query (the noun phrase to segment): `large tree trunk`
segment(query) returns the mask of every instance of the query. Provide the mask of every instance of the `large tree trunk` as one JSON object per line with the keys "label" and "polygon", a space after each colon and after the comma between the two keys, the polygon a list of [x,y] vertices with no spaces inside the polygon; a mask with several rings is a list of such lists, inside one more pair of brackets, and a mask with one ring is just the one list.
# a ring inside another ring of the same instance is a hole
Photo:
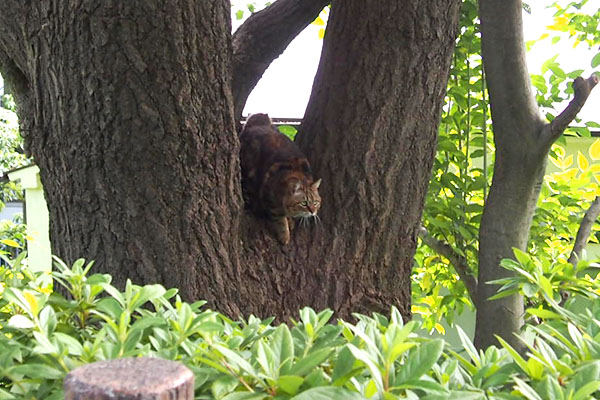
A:
{"label": "large tree trunk", "polygon": [[518,0],[480,0],[479,4],[482,34],[482,50],[490,96],[496,154],[493,182],[485,206],[480,228],[479,263],[475,341],[476,346],[483,349],[497,342],[494,335],[499,335],[516,348],[523,348],[522,344],[515,335],[523,324],[524,309],[522,296],[516,294],[502,299],[491,301],[487,299],[497,293],[498,287],[487,282],[509,276],[510,272],[500,267],[499,263],[504,258],[513,258],[513,247],[525,251],[531,224],[545,171],[546,161],[551,144],[559,137],[581,108],[598,79],[593,77],[586,80],[579,78],[574,82],[575,96],[567,108],[549,125],[542,120],[533,94],[527,69],[522,24],[522,2]]}
{"label": "large tree trunk", "polygon": [[[93,1],[26,3],[8,0],[17,12],[10,20],[0,17],[0,55],[12,55],[2,66],[19,86],[17,97],[27,143],[41,169],[52,220],[51,234],[54,252],[69,261],[82,256],[97,260],[97,270],[111,273],[119,286],[129,277],[136,283],[157,282],[179,287],[187,299],[203,299],[224,312],[286,317],[304,305],[333,308],[343,317],[354,311],[386,311],[395,304],[407,318],[410,314],[410,275],[423,202],[435,148],[435,142],[457,25],[460,0],[442,0],[431,6],[415,0],[399,3],[395,0],[333,3],[322,58],[298,141],[312,163],[316,176],[323,178],[321,224],[294,229],[290,246],[281,246],[256,217],[241,212],[238,140],[234,133],[234,109],[231,94],[231,43],[228,0],[181,0],[163,8],[156,0],[98,3]],[[26,34],[14,42],[9,34]]]}
{"label": "large tree trunk", "polygon": [[53,253],[69,261],[82,257],[96,260],[98,270],[112,274],[115,281],[121,285],[128,278],[137,283],[161,282],[170,287],[178,287],[187,299],[205,298],[225,306],[219,299],[224,294],[213,291],[216,282],[231,280],[238,264],[238,242],[231,239],[239,229],[237,219],[241,209],[237,147],[230,84],[230,7],[227,1],[178,1],[176,7],[163,7],[159,1],[96,2],[85,1],[78,4],[56,0],[32,3],[26,20],[21,20],[19,28],[27,33],[22,50],[27,56],[21,70],[28,82],[27,90],[18,92],[19,114],[27,145],[40,169],[50,212]]}

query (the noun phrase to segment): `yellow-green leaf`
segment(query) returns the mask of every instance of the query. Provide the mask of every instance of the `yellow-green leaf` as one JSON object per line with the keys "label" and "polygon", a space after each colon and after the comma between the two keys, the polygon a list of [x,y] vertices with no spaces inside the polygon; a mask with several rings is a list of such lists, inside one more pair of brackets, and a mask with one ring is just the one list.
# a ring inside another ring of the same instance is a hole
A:
{"label": "yellow-green leaf", "polygon": [[569,156],[565,158],[563,166],[565,169],[570,167],[573,163],[573,155],[569,155]]}
{"label": "yellow-green leaf", "polygon": [[2,243],[9,246],[17,248],[21,248],[21,245],[17,242],[15,240],[9,239],[2,239],[1,241],[0,239],[0,243]]}
{"label": "yellow-green leaf", "polygon": [[445,329],[440,323],[436,323],[434,327],[439,334],[445,335],[446,332]]}
{"label": "yellow-green leaf", "polygon": [[377,387],[375,382],[372,378],[367,385],[365,392],[366,397],[369,398],[373,397],[377,392]]}
{"label": "yellow-green leaf", "polygon": [[39,310],[38,308],[38,304],[37,300],[33,294],[29,292],[25,291],[23,294],[26,300],[30,307],[31,313],[35,316],[37,316]]}
{"label": "yellow-green leaf", "polygon": [[527,313],[544,319],[557,319],[561,318],[561,315],[551,311],[543,309],[535,308],[531,308],[526,310]]}
{"label": "yellow-green leaf", "polygon": [[323,19],[320,16],[316,18],[313,22],[314,25],[323,26],[325,25],[325,23]]}
{"label": "yellow-green leaf", "polygon": [[582,172],[585,172],[589,167],[589,163],[587,159],[581,152],[582,151],[578,151],[577,159],[577,163],[579,168]]}
{"label": "yellow-green leaf", "polygon": [[590,146],[589,151],[589,153],[590,157],[594,160],[600,160],[600,140],[598,139],[594,141],[594,143]]}
{"label": "yellow-green leaf", "polygon": [[322,28],[320,29],[319,29],[318,33],[318,37],[319,39],[323,39],[325,35],[325,30],[326,29]]}
{"label": "yellow-green leaf", "polygon": [[527,366],[528,372],[530,377],[536,380],[542,379],[542,378],[544,374],[544,368],[542,364],[537,360],[532,357],[527,360]]}
{"label": "yellow-green leaf", "polygon": [[551,282],[544,276],[540,276],[540,278],[539,282],[540,286],[546,295],[551,299],[553,298],[553,290]]}

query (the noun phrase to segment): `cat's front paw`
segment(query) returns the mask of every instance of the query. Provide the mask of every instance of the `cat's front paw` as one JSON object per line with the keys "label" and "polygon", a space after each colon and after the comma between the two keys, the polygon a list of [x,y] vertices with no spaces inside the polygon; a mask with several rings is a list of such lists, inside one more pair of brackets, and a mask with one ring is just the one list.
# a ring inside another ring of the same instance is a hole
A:
{"label": "cat's front paw", "polygon": [[273,220],[271,225],[273,232],[278,240],[282,245],[287,245],[290,241],[290,231],[288,223],[288,218],[282,217]]}
{"label": "cat's front paw", "polygon": [[289,244],[289,243],[291,239],[289,232],[286,233],[288,234],[278,235],[278,241],[281,243],[279,244],[285,245]]}

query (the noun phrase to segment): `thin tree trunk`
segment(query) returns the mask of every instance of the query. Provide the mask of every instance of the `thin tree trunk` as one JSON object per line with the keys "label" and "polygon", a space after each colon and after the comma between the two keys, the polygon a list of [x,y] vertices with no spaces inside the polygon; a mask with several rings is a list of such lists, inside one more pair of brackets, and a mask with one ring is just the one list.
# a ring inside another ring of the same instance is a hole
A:
{"label": "thin tree trunk", "polygon": [[579,111],[597,80],[594,76],[586,80],[579,78],[573,84],[575,95],[568,107],[549,125],[542,121],[532,90],[526,62],[522,23],[522,2],[518,0],[479,0],[482,37],[482,52],[489,90],[496,149],[496,157],[493,181],[484,210],[480,227],[478,293],[475,345],[482,349],[497,343],[494,335],[499,335],[516,348],[523,348],[522,344],[516,337],[523,323],[524,306],[522,296],[517,294],[494,301],[486,300],[497,292],[498,287],[486,283],[490,281],[510,276],[510,272],[498,266],[502,258],[513,258],[513,247],[525,251],[530,228],[545,171],[546,161],[551,144],[557,139]]}

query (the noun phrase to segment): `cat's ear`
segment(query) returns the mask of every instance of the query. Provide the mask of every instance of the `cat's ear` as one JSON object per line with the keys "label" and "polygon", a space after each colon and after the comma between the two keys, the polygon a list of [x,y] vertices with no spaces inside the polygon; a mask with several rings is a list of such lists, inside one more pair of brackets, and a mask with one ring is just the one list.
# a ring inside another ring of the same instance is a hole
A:
{"label": "cat's ear", "polygon": [[320,178],[310,186],[312,187],[312,188],[316,190],[317,189],[318,189],[321,183],[321,178]]}
{"label": "cat's ear", "polygon": [[300,181],[295,180],[293,184],[291,187],[290,193],[292,194],[296,194],[300,192],[301,192],[301,188],[302,186]]}

